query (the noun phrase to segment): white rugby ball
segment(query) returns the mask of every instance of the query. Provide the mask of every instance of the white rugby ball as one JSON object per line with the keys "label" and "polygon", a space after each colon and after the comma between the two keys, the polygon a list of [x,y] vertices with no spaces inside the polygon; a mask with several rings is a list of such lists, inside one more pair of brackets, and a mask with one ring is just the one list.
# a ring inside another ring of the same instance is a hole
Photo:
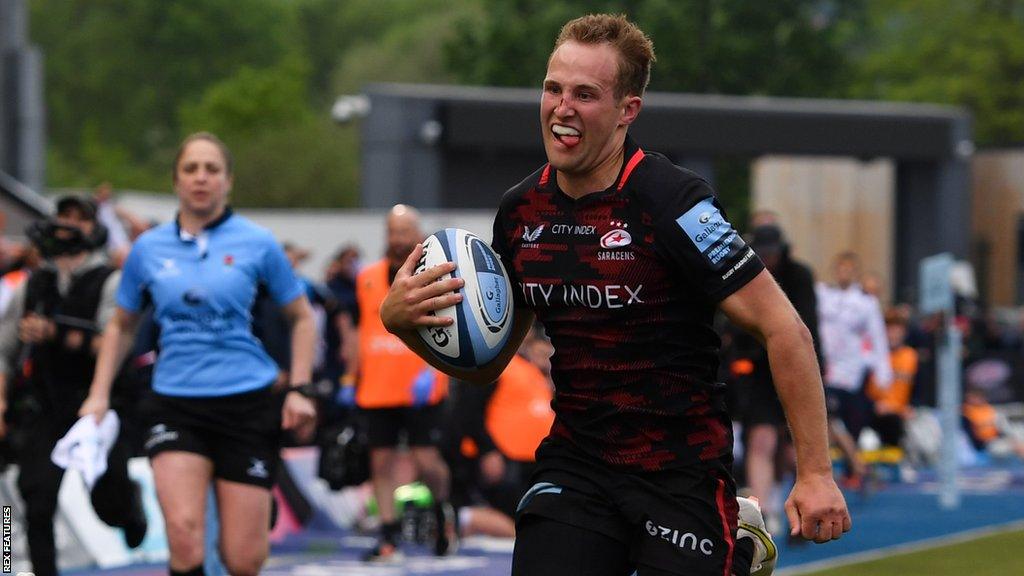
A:
{"label": "white rugby ball", "polygon": [[[454,323],[448,326],[419,328],[418,334],[433,354],[443,362],[455,367],[472,369],[482,366],[494,359],[506,344],[511,330],[513,305],[509,278],[498,256],[489,245],[472,233],[462,229],[447,228],[431,235],[424,243],[424,253],[416,269],[417,274],[429,268],[447,262],[458,264],[453,276],[464,279],[465,283],[460,292],[464,296],[460,304],[435,311],[437,316],[454,318]],[[452,275],[445,275],[440,280],[448,279]]]}

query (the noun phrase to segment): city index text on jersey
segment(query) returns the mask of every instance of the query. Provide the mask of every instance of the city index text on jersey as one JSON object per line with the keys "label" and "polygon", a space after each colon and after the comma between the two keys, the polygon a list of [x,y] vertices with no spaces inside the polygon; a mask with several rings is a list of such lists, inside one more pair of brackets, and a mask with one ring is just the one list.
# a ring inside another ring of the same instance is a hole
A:
{"label": "city index text on jersey", "polygon": [[531,306],[545,306],[560,305],[570,307],[605,308],[614,309],[637,304],[643,304],[641,293],[643,289],[643,284],[634,286],[624,285],[561,284],[561,285],[521,282],[519,285],[526,303]]}

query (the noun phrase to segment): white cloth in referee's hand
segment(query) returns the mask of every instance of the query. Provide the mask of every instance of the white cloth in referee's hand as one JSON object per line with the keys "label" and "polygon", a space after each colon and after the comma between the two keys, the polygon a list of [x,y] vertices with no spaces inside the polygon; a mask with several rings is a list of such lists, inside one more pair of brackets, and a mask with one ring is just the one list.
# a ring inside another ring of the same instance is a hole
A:
{"label": "white cloth in referee's hand", "polygon": [[120,424],[117,414],[113,410],[108,410],[98,425],[93,415],[87,415],[80,418],[56,445],[51,454],[51,460],[58,466],[67,470],[75,470],[79,471],[88,488],[92,489],[97,479],[105,473],[107,466],[107,457],[117,438]]}

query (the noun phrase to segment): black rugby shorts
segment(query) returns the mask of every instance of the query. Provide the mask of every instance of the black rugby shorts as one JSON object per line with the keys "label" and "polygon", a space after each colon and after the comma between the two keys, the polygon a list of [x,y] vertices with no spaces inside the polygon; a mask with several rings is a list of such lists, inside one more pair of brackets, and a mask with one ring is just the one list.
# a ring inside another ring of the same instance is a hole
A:
{"label": "black rugby shorts", "polygon": [[[736,487],[725,462],[697,464],[691,468],[639,473],[617,471],[562,441],[547,439],[538,452],[538,468],[517,510],[517,529],[530,530],[531,518],[545,518],[604,535],[628,547],[628,562],[643,574],[645,567],[658,571],[695,576],[728,576],[749,572],[749,558],[746,566],[734,566],[737,518]],[[530,557],[531,550],[517,548],[516,557]],[[550,558],[553,566],[565,559]]]}
{"label": "black rugby shorts", "polygon": [[777,393],[771,380],[764,378],[749,378],[742,382],[744,387],[741,391],[743,408],[742,421],[746,427],[762,424],[779,425],[786,424],[785,415]]}
{"label": "black rugby shorts", "polygon": [[278,462],[281,437],[281,399],[267,388],[256,391],[228,396],[205,398],[176,397],[153,393],[142,401],[142,412],[148,425],[144,447],[150,458],[167,451],[183,451],[201,455],[212,461],[214,468],[214,477],[267,488],[273,485]]}
{"label": "black rugby shorts", "polygon": [[417,407],[362,409],[361,413],[366,427],[367,444],[372,448],[395,447],[403,444],[410,447],[438,446],[442,439],[443,403],[434,405]]}

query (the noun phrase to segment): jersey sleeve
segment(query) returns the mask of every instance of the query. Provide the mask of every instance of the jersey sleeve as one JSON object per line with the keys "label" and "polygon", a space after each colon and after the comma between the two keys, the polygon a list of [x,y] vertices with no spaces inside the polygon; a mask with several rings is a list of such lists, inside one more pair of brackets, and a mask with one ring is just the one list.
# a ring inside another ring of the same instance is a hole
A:
{"label": "jersey sleeve", "polygon": [[661,216],[655,225],[655,234],[661,253],[682,269],[682,273],[713,301],[721,301],[745,285],[764,269],[764,265],[731,224],[709,185],[702,180],[694,179],[680,187],[677,192],[666,195],[654,213]]}
{"label": "jersey sleeve", "polygon": [[280,306],[287,304],[305,293],[305,289],[295,274],[283,250],[277,242],[271,237],[263,255],[260,280],[265,284],[272,299]]}
{"label": "jersey sleeve", "polygon": [[129,312],[138,312],[142,309],[144,301],[144,293],[148,286],[148,281],[145,275],[145,243],[137,242],[132,247],[124,263],[116,294],[116,304]]}

